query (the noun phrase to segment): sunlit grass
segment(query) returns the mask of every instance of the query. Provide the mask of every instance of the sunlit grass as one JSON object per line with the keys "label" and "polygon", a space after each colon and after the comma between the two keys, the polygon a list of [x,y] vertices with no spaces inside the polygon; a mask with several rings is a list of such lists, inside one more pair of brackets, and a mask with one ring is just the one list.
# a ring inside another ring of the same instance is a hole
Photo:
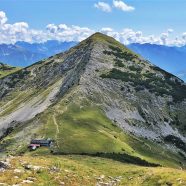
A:
{"label": "sunlit grass", "polygon": [[[0,174],[0,182],[10,184],[8,185],[18,184],[29,177],[35,178],[33,184],[28,185],[58,185],[62,182],[69,186],[74,185],[78,186],[83,185],[89,186],[94,185],[98,182],[97,178],[104,174],[103,182],[108,183],[111,177],[116,177],[121,176],[121,182],[117,185],[127,185],[132,186],[149,185],[153,186],[160,185],[160,186],[167,185],[186,185],[186,172],[183,170],[168,168],[158,167],[154,168],[138,166],[130,164],[121,163],[116,161],[110,160],[103,158],[84,156],[38,156],[34,156],[26,155],[28,156],[16,157],[11,161],[12,167],[4,172]],[[24,167],[25,164],[37,165],[42,167],[40,171],[29,170],[25,170]],[[13,170],[20,169],[22,173],[17,173]],[[53,168],[54,167],[56,168],[56,172],[52,172]],[[17,178],[14,177],[17,176]]]}

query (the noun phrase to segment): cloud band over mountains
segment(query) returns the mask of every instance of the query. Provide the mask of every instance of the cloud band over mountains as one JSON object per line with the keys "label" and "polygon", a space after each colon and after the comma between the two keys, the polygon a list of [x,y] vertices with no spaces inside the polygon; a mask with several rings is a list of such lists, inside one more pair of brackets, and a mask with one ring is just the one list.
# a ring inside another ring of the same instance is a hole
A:
{"label": "cloud band over mountains", "polygon": [[129,28],[124,28],[123,30],[117,31],[112,28],[106,27],[108,28],[103,28],[96,30],[86,27],[82,27],[73,25],[69,26],[65,24],[58,24],[60,25],[52,24],[48,24],[45,28],[41,30],[35,29],[30,28],[27,22],[17,22],[13,24],[8,24],[8,19],[4,11],[0,11],[0,43],[14,43],[18,41],[24,41],[32,43],[35,42],[43,42],[49,40],[72,41],[81,41],[94,33],[98,31],[113,37],[124,44],[137,43],[146,43],[166,45],[181,46],[186,44],[186,32],[181,34],[179,37],[173,38],[171,36],[173,29],[167,29],[167,31],[155,36],[154,34],[145,36],[141,31],[135,31]]}

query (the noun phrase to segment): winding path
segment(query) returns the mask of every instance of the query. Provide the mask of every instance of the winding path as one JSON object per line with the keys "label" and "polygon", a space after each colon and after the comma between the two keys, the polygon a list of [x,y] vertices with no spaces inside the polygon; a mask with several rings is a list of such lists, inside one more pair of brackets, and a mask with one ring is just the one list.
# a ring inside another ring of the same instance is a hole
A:
{"label": "winding path", "polygon": [[58,140],[59,128],[59,127],[55,117],[55,115],[53,115],[53,120],[56,127],[56,132],[55,136],[57,147],[59,148],[58,142],[57,138]]}

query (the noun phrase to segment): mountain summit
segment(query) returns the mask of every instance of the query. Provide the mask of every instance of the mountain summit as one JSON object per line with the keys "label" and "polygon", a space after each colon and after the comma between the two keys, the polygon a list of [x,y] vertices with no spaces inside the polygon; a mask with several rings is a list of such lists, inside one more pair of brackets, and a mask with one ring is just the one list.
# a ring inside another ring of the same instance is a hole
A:
{"label": "mountain summit", "polygon": [[53,153],[63,154],[64,153],[85,153],[89,154],[102,153],[110,153],[123,154],[142,159],[151,163],[174,166],[186,166],[185,158],[186,158],[186,86],[183,81],[169,73],[153,65],[128,49],[116,40],[100,33],[96,33],[79,44],[66,52],[58,54],[45,60],[39,62],[0,79],[0,139],[1,151],[6,152],[25,152],[27,146],[31,139],[36,138],[49,138],[54,140]]}

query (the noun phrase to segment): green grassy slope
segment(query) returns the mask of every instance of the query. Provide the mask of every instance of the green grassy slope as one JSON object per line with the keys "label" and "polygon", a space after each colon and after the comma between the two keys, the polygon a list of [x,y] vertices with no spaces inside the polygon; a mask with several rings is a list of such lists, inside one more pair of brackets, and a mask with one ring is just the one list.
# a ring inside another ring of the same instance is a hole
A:
{"label": "green grassy slope", "polygon": [[[17,157],[13,158],[10,162],[11,164],[11,168],[5,171],[0,173],[0,182],[5,183],[9,185],[18,184],[24,185],[51,186],[65,185],[70,186],[93,186],[97,184],[101,185],[114,183],[114,179],[116,184],[116,185],[139,186],[163,186],[172,185],[177,186],[186,185],[186,172],[182,170],[178,170],[170,168],[163,168],[159,167],[155,168],[136,166],[136,165],[120,163],[121,162],[101,158],[85,156],[34,156],[26,155],[28,156]],[[25,169],[26,165],[36,166],[40,166],[39,170],[29,169]],[[33,180],[28,184],[23,184],[24,180]]]}
{"label": "green grassy slope", "polygon": [[0,61],[0,78],[4,77],[17,71],[21,69],[22,68],[17,67],[13,67],[2,63]]}
{"label": "green grassy slope", "polygon": [[[11,154],[14,149],[16,153],[24,152],[24,153],[28,151],[27,147],[30,138],[50,138],[55,140],[54,146],[52,148],[53,153],[58,154],[91,154],[96,155],[99,151],[100,153],[113,154],[110,158],[118,159],[118,155],[122,153],[122,161],[137,163],[141,164],[144,159],[147,162],[178,168],[181,166],[180,161],[184,162],[181,156],[175,154],[162,147],[161,144],[154,143],[147,140],[138,138],[132,135],[125,133],[106,117],[103,111],[97,106],[91,103],[87,99],[79,100],[77,99],[70,103],[66,98],[55,105],[52,106],[43,113],[38,115],[34,120],[38,122],[31,121],[20,126],[1,141],[1,145],[4,145]],[[36,150],[36,154],[44,155],[50,153],[50,149],[49,151]],[[140,157],[136,161],[135,157]],[[26,132],[23,135],[22,131]],[[121,158],[119,155],[119,161]]]}
{"label": "green grassy slope", "polygon": [[56,153],[95,153],[99,152],[114,153],[118,154],[119,153],[128,154],[132,156],[137,156],[150,162],[163,165],[176,167],[180,166],[181,157],[170,152],[162,147],[161,144],[154,143],[147,140],[138,138],[123,132],[122,130],[117,127],[115,123],[111,122],[105,115],[103,111],[97,106],[91,104],[86,100],[84,100],[79,103],[71,103],[67,105],[62,104],[58,104],[53,111],[45,113],[44,124],[40,134],[46,138],[49,137],[56,140]]}

